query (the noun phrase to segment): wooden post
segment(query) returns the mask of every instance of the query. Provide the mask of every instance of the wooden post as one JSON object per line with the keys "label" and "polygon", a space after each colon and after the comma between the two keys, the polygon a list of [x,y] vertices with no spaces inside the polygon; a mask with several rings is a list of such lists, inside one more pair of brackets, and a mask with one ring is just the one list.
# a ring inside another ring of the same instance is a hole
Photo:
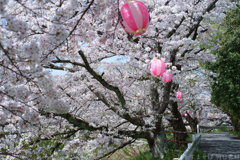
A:
{"label": "wooden post", "polygon": [[175,132],[173,132],[173,146],[175,143]]}
{"label": "wooden post", "polygon": [[180,133],[175,133],[177,134],[176,138],[177,136],[177,144],[179,148],[180,144],[179,146]]}
{"label": "wooden post", "polygon": [[199,121],[199,134],[200,132],[200,113],[202,109],[201,107],[198,113]]}
{"label": "wooden post", "polygon": [[[178,140],[181,140],[181,134],[183,133],[178,133]],[[178,146],[181,146],[181,142],[178,141]]]}

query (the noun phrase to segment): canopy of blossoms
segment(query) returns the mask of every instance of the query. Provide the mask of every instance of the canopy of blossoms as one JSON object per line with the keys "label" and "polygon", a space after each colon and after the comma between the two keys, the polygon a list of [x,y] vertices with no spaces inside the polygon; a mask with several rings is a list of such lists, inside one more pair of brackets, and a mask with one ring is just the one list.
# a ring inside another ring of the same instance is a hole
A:
{"label": "canopy of blossoms", "polygon": [[[184,101],[188,101],[187,89],[181,89],[181,86],[186,85],[185,77],[187,72],[194,69],[198,65],[197,61],[205,61],[214,62],[215,56],[207,53],[211,52],[199,47],[199,43],[208,43],[206,33],[215,29],[206,21],[213,21],[221,24],[225,12],[235,4],[222,0],[142,0],[148,10],[151,20],[143,35],[129,34],[119,25],[119,11],[122,5],[129,1],[123,0],[7,0],[0,0],[0,14],[2,21],[0,28],[0,139],[0,157],[8,159],[17,158],[64,158],[69,157],[83,159],[95,159],[103,157],[114,152],[118,149],[141,138],[147,139],[154,156],[163,158],[165,143],[159,144],[159,139],[165,139],[160,131],[164,130],[162,116],[168,106],[169,100],[178,101],[175,95],[179,88],[183,94]],[[161,78],[156,78],[149,73],[148,67],[149,63],[155,56],[165,63],[165,69],[172,73],[172,80],[166,84]],[[125,56],[129,59],[121,64],[102,61],[115,56]],[[53,77],[48,69],[68,71],[63,77]],[[201,92],[201,88],[196,88],[196,92]],[[98,70],[103,67],[104,72]]]}

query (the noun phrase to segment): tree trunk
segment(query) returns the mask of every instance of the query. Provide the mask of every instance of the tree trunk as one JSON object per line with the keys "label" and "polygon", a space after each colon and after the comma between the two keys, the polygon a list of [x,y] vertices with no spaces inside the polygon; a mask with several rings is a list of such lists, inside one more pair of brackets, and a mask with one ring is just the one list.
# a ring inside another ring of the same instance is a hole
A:
{"label": "tree trunk", "polygon": [[[177,102],[173,102],[171,104],[172,106],[171,110],[174,118],[172,119],[167,119],[170,123],[170,124],[173,128],[174,131],[179,131],[186,132],[186,128],[183,122],[183,120],[181,116],[181,115],[177,109],[178,105],[177,106]],[[177,141],[186,141],[187,135],[188,134],[175,134],[177,135],[176,138]],[[186,143],[183,145],[187,145]],[[179,145],[178,146],[179,148]]]}
{"label": "tree trunk", "polygon": [[[197,127],[198,121],[197,117],[193,119],[191,120],[193,121],[189,122],[189,123],[191,130],[191,132],[193,132],[197,133]],[[189,116],[189,115],[188,114],[188,116]]]}
{"label": "tree trunk", "polygon": [[234,131],[238,132],[239,131],[238,126],[237,120],[236,122],[234,119],[233,123]]}
{"label": "tree trunk", "polygon": [[193,118],[188,114],[187,113],[187,117],[185,117],[188,122],[192,132],[196,132],[197,134],[197,127],[198,121],[197,117]]}
{"label": "tree trunk", "polygon": [[166,155],[168,147],[167,142],[167,138],[165,133],[163,123],[161,126],[161,131],[157,133],[155,133],[151,132],[148,137],[147,140],[148,140],[148,144],[150,149],[151,154],[152,152],[152,157],[155,158],[155,157],[160,158],[164,158],[165,154]]}
{"label": "tree trunk", "polygon": [[[175,123],[173,125],[173,130],[175,131],[179,131],[186,132],[186,128],[184,124],[183,123],[182,119],[180,120],[175,121]],[[188,134],[175,134],[176,136],[176,140],[179,141],[186,141],[187,135]],[[180,147],[180,143],[178,143],[178,147]],[[187,145],[187,143],[182,143],[185,145]]]}

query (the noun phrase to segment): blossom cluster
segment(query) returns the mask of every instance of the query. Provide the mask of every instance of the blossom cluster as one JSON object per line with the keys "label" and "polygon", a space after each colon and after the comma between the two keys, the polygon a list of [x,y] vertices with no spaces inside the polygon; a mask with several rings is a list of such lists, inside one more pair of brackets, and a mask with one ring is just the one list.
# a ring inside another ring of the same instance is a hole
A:
{"label": "blossom cluster", "polygon": [[22,37],[26,36],[28,29],[28,27],[27,22],[25,22],[21,20],[16,19],[13,15],[6,15],[5,18],[6,19],[8,28],[10,31],[17,32],[17,34],[16,35],[20,38],[24,38]]}
{"label": "blossom cluster", "polygon": [[8,0],[0,0],[0,15],[4,15],[5,13],[5,5],[7,4]]}
{"label": "blossom cluster", "polygon": [[38,61],[40,57],[41,54],[39,53],[40,51],[39,47],[37,43],[33,41],[32,41],[29,43],[24,45],[22,48],[23,54],[24,52],[26,57],[23,57],[33,61]]}
{"label": "blossom cluster", "polygon": [[[118,25],[118,11],[123,3],[128,3],[128,0],[97,0],[93,1],[71,0],[59,1],[37,0],[33,1],[29,0],[15,1],[0,0],[0,13],[6,22],[0,26],[0,74],[1,78],[0,85],[0,132],[6,132],[6,136],[0,137],[0,150],[6,150],[9,154],[6,159],[10,159],[14,156],[18,156],[22,159],[33,159],[33,155],[37,155],[36,159],[64,159],[70,155],[84,159],[98,159],[106,153],[119,147],[123,143],[133,139],[136,133],[149,131],[154,133],[159,121],[163,114],[157,111],[158,106],[172,107],[166,101],[178,102],[174,94],[179,90],[183,93],[184,102],[179,104],[179,112],[196,118],[198,109],[203,105],[211,105],[208,98],[201,95],[210,92],[209,80],[205,78],[204,74],[216,74],[199,69],[199,61],[205,61],[214,62],[215,57],[203,49],[200,44],[208,39],[206,32],[212,29],[211,24],[201,20],[212,16],[214,21],[222,21],[223,16],[216,17],[223,14],[229,6],[224,0],[202,0],[197,3],[193,0],[181,1],[169,1],[161,0],[155,1],[141,0],[147,7],[152,20],[144,35],[136,37],[127,33]],[[166,84],[148,73],[148,64],[156,55],[165,62],[167,71],[173,74],[172,82]],[[65,72],[63,76],[52,76],[50,70]],[[216,3],[216,7],[205,13],[205,9],[212,3]],[[60,144],[64,151],[54,149],[56,144]],[[108,58],[116,58],[119,62],[115,63]],[[120,137],[122,141],[113,137]],[[157,104],[152,98],[156,98]],[[48,155],[50,149],[52,154]],[[170,110],[165,110],[171,114]],[[164,120],[164,125],[168,124]],[[169,88],[170,92],[165,89]]]}
{"label": "blossom cluster", "polygon": [[52,27],[51,25],[52,30],[50,30],[49,35],[50,35],[50,39],[49,39],[52,43],[57,44],[61,43],[61,42],[65,41],[69,34],[68,30],[66,30],[66,28],[62,25],[53,24]]}

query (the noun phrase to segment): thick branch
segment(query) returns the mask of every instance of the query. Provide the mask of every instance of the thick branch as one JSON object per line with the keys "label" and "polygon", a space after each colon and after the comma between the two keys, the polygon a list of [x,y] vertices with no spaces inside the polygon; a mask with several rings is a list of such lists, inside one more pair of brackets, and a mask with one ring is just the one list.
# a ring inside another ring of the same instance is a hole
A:
{"label": "thick branch", "polygon": [[182,23],[185,19],[185,17],[182,17],[182,18],[179,24],[176,24],[172,30],[167,34],[165,38],[170,38],[176,31],[181,25]]}
{"label": "thick branch", "polygon": [[[201,15],[199,18],[198,16],[197,23],[193,25],[194,26],[190,29],[189,33],[185,36],[188,37],[199,27],[199,25],[203,18]],[[202,15],[205,15],[207,13],[205,12],[209,12],[215,7],[213,7],[216,3],[218,0],[214,0],[207,8],[207,9],[202,12]]]}
{"label": "thick branch", "polygon": [[159,92],[158,94],[157,88],[158,84],[156,83],[155,83],[151,85],[150,88],[150,92],[151,102],[153,110],[155,110],[155,111],[159,109],[160,107],[159,96]]}
{"label": "thick branch", "polygon": [[[112,129],[107,126],[105,126],[95,127],[91,125],[83,120],[79,118],[78,118],[72,114],[68,113],[64,114],[56,114],[55,112],[54,116],[59,116],[65,119],[71,124],[72,124],[76,127],[79,127],[78,130],[82,130],[95,131],[99,130],[100,131],[108,131]],[[127,130],[118,130],[118,134],[134,138],[145,138],[147,133],[145,131]],[[45,115],[50,113],[42,112],[41,111],[41,115]],[[116,138],[120,138],[115,136],[114,136]]]}
{"label": "thick branch", "polygon": [[[128,114],[130,113],[122,113],[122,115],[119,114],[119,110],[118,107],[117,107],[109,101],[107,99],[104,95],[98,92],[96,92],[90,88],[89,88],[99,99],[100,100],[114,112],[119,116],[131,123],[138,126],[145,126],[145,123],[143,119],[141,117],[141,119],[137,117],[132,117]],[[149,127],[151,126],[147,126],[145,127]]]}
{"label": "thick branch", "polygon": [[50,69],[60,70],[64,71],[68,71],[73,73],[77,71],[70,68],[67,68],[58,66],[51,64],[48,65],[42,65],[42,67]]}
{"label": "thick branch", "polygon": [[118,87],[113,86],[108,83],[98,74],[91,68],[83,52],[80,49],[79,54],[82,58],[85,64],[85,69],[98,81],[106,88],[110,90],[115,92],[119,100],[122,105],[122,109],[123,107],[126,111],[128,109],[125,106],[126,102],[123,96]]}
{"label": "thick branch", "polygon": [[84,67],[86,67],[82,64],[77,62],[73,62],[69,60],[63,60],[57,59],[59,60],[53,60],[50,62],[55,63],[69,63],[73,65]]}

